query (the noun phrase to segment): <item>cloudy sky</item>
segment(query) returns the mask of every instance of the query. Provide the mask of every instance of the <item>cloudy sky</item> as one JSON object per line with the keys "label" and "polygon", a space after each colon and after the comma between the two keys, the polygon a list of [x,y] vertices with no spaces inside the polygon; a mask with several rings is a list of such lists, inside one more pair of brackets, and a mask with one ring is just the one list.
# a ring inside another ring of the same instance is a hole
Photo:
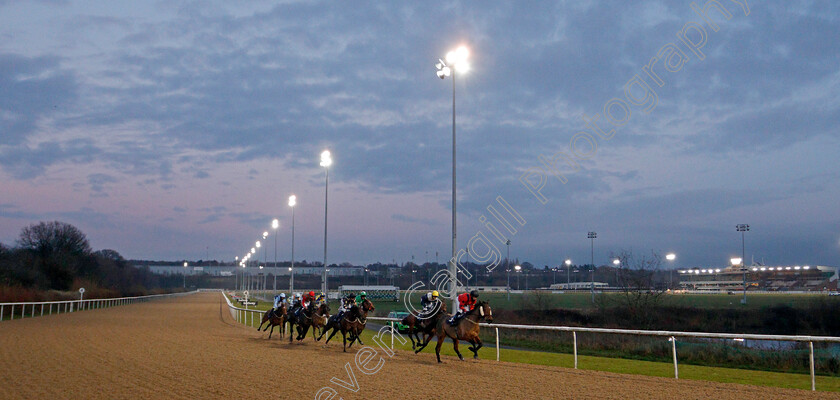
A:
{"label": "cloudy sky", "polygon": [[[434,63],[459,44],[470,48],[471,71],[457,76],[458,236],[461,247],[478,234],[505,252],[497,236],[511,239],[511,255],[538,265],[555,265],[567,257],[588,263],[590,246],[586,231],[596,231],[595,262],[606,262],[614,252],[677,252],[677,266],[722,265],[742,250],[736,223],[747,223],[746,256],[770,264],[840,265],[840,41],[840,3],[833,1],[720,2],[694,11],[690,1],[451,2],[447,5],[418,2],[354,2],[0,1],[0,242],[13,245],[22,227],[39,221],[60,220],[80,227],[95,249],[111,248],[132,259],[232,259],[248,250],[275,217],[280,219],[278,258],[289,259],[291,214],[285,199],[296,193],[296,259],[322,259],[325,170],[318,165],[319,152],[330,148],[329,262],[424,261],[448,256],[451,237],[451,81],[436,78]],[[273,234],[267,256],[273,259]]]}

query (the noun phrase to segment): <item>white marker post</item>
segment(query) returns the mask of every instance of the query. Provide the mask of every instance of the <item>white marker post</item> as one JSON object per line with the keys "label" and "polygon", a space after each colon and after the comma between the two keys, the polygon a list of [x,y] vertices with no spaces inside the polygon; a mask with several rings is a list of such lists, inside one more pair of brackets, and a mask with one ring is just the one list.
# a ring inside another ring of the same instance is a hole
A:
{"label": "white marker post", "polygon": [[79,289],[80,297],[80,304],[79,308],[80,310],[82,309],[82,305],[83,297],[85,290],[86,289],[82,287]]}

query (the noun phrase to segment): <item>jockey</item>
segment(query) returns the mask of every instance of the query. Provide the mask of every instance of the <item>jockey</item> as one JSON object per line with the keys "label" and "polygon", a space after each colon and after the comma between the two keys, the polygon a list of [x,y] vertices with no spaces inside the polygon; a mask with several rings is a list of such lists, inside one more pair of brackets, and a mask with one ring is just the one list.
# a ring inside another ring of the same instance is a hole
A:
{"label": "jockey", "polygon": [[472,290],[471,292],[462,294],[457,297],[459,310],[457,314],[450,318],[448,321],[452,326],[457,325],[458,321],[468,312],[474,309],[478,298],[479,294],[477,290]]}
{"label": "jockey", "polygon": [[359,305],[361,308],[362,303],[366,300],[366,293],[367,292],[363,291],[359,293],[359,294],[355,299],[355,303]]}
{"label": "jockey", "polygon": [[326,303],[326,295],[322,292],[318,294],[315,300],[317,305],[320,305]]}
{"label": "jockey", "polygon": [[292,306],[291,311],[295,313],[296,315],[298,308],[299,310],[302,306],[302,302],[300,293],[295,293],[293,298],[292,301]]}
{"label": "jockey", "polygon": [[355,296],[352,292],[341,299],[339,308],[337,313],[335,317],[336,320],[340,320],[343,316],[345,312],[349,310],[355,302]]}
{"label": "jockey", "polygon": [[273,308],[271,310],[272,316],[274,313],[274,311],[278,309],[281,303],[285,302],[286,297],[285,293],[280,293],[279,295],[275,295],[274,298]]}
{"label": "jockey", "polygon": [[420,300],[422,308],[418,317],[422,319],[430,317],[430,313],[437,309],[439,307],[438,304],[440,301],[438,298],[439,292],[435,290],[428,293],[421,297],[421,300]]}
{"label": "jockey", "polygon": [[315,301],[315,295],[314,291],[309,292],[303,296],[301,305],[305,308],[307,307]]}

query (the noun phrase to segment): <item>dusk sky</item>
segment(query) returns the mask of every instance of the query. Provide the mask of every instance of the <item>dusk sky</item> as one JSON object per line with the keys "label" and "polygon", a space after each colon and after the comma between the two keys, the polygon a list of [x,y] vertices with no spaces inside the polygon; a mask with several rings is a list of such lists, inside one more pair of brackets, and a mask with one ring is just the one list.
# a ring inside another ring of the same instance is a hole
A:
{"label": "dusk sky", "polygon": [[[333,153],[329,190],[329,262],[426,261],[445,261],[450,252],[452,81],[436,78],[435,62],[460,44],[470,48],[471,71],[456,76],[459,247],[480,232],[504,255],[506,249],[485,222],[511,241],[510,255],[539,266],[590,262],[588,231],[596,231],[595,262],[606,263],[611,252],[676,252],[676,267],[723,265],[741,252],[741,238],[734,225],[747,222],[746,258],[772,265],[840,265],[840,1],[712,1],[410,2],[223,1],[0,1],[0,243],[13,246],[23,226],[57,219],[82,229],[95,249],[114,249],[128,259],[232,259],[245,253],[266,229],[271,232],[268,260],[275,258],[271,218],[280,218],[278,259],[289,260],[292,215],[286,198],[297,194],[295,259],[323,260],[324,170],[318,164],[322,149]],[[487,207],[506,217],[516,233],[509,232]],[[498,201],[499,196],[521,218],[519,223]]]}

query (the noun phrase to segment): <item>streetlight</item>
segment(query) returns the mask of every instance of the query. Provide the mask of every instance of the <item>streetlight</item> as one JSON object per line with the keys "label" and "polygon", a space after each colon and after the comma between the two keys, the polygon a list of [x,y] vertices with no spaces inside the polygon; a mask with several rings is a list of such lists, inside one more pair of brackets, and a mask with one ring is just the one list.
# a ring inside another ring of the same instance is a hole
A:
{"label": "streetlight", "polygon": [[186,270],[187,266],[188,268],[188,262],[184,262],[183,265],[184,269],[185,268],[183,276],[183,287],[186,288],[185,284]]}
{"label": "streetlight", "polygon": [[[517,290],[521,290],[520,281],[520,274],[517,274]],[[513,267],[517,273],[520,273],[522,267],[519,265],[517,265]]]}
{"label": "streetlight", "polygon": [[[742,236],[742,263],[745,258],[745,248],[744,243],[745,232],[750,230],[750,226],[747,224],[736,224],[736,231],[741,232]],[[747,303],[746,292],[747,288],[746,279],[746,274],[747,270],[743,264],[741,265],[743,272],[743,298],[742,303],[745,304]]]}
{"label": "streetlight", "polygon": [[595,304],[594,293],[594,272],[595,268],[594,259],[594,239],[597,238],[597,233],[593,231],[589,231],[586,237],[591,239],[591,291],[592,303]]}
{"label": "streetlight", "polygon": [[295,222],[295,213],[296,197],[295,195],[291,195],[288,200],[288,204],[292,209],[292,238],[291,261],[291,265],[289,269],[290,273],[290,292],[294,292],[294,260]]}
{"label": "streetlight", "polygon": [[[274,253],[274,265],[275,271],[276,271],[277,265],[277,232],[280,225],[278,219],[273,219],[272,222],[272,228],[275,232],[275,238],[274,242],[275,246]],[[276,283],[277,274],[276,272],[273,274],[274,278],[273,289],[275,291],[277,290]]]}
{"label": "streetlight", "polygon": [[457,305],[457,284],[456,249],[457,244],[456,191],[456,119],[455,72],[464,73],[469,70],[469,65],[467,61],[469,54],[469,50],[461,45],[458,49],[448,52],[445,57],[446,61],[439,59],[435,65],[437,70],[436,73],[439,78],[444,79],[451,74],[452,80],[452,247],[452,255],[449,263],[451,284],[452,284],[450,296],[452,300],[452,309],[455,310]]}
{"label": "streetlight", "polygon": [[[261,243],[260,241],[256,241],[255,245],[257,250],[259,250],[261,247]],[[261,265],[260,264],[258,256],[258,253],[255,253],[257,257],[257,266]]]}
{"label": "streetlight", "polygon": [[507,281],[507,299],[509,302],[510,298],[510,277],[509,252],[511,243],[510,239],[506,241],[507,251],[506,265]]}
{"label": "streetlight", "polygon": [[[265,246],[266,247],[263,247],[264,256],[264,260],[266,267],[267,265],[267,246]],[[264,242],[268,235],[268,232],[266,231],[264,231],[262,237],[263,240]],[[265,277],[266,276],[262,277],[265,278]],[[259,267],[259,262],[258,265]]]}
{"label": "streetlight", "polygon": [[570,273],[572,261],[571,259],[566,259],[565,262],[564,262],[567,268],[567,289],[569,289],[570,285]]}
{"label": "streetlight", "polygon": [[321,154],[320,166],[325,167],[325,201],[324,246],[323,284],[322,290],[326,295],[327,291],[327,240],[327,228],[328,194],[329,168],[332,163],[331,154],[328,150],[324,150]]}
{"label": "streetlight", "polygon": [[[238,290],[238,274],[236,273],[236,269],[234,266],[234,270],[235,284],[233,289],[234,291]],[[239,257],[237,256],[235,256],[235,264],[238,264]]]}
{"label": "streetlight", "polygon": [[[669,270],[669,285],[672,289],[673,287],[673,264]],[[670,253],[666,254],[666,260],[670,262],[672,262],[676,259],[676,255],[673,253]]]}
{"label": "streetlight", "polygon": [[[738,257],[734,257],[730,259],[730,262],[733,267],[738,267],[739,265],[744,272],[744,275],[746,275],[746,268],[744,268],[743,263],[743,259]],[[744,292],[744,297],[742,300],[742,304],[746,304],[746,281],[744,277],[744,284],[743,288]]]}

